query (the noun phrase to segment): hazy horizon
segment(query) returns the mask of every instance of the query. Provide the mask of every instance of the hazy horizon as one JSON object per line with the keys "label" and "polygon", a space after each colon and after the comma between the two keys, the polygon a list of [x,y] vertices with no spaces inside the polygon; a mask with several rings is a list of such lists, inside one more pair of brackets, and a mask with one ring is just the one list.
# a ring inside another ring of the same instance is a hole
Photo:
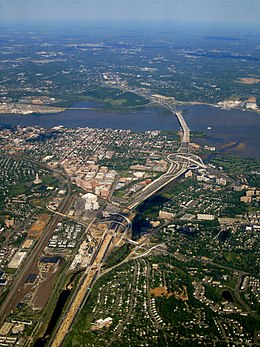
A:
{"label": "hazy horizon", "polygon": [[13,23],[24,23],[34,21],[62,22],[67,21],[72,23],[76,21],[80,22],[85,21],[90,23],[99,22],[109,23],[118,22],[139,22],[147,23],[151,22],[182,23],[189,23],[212,26],[217,25],[229,25],[233,26],[242,25],[259,28],[260,24],[260,1],[256,0],[181,0],[134,0],[130,1],[126,0],[43,0],[0,0],[0,18],[2,25],[7,25]]}

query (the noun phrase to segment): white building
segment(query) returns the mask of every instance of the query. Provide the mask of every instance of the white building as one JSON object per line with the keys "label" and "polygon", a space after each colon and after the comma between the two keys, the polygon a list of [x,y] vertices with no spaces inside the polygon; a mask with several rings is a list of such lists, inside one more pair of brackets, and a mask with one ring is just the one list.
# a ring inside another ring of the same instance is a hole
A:
{"label": "white building", "polygon": [[34,184],[38,184],[42,183],[42,181],[39,177],[39,175],[40,174],[36,173],[36,177],[34,181]]}
{"label": "white building", "polygon": [[9,261],[8,268],[18,269],[25,257],[26,257],[27,253],[22,251],[18,251],[14,256],[10,262]]}
{"label": "white building", "polygon": [[197,219],[200,220],[206,220],[211,221],[215,219],[215,216],[210,214],[197,214]]}
{"label": "white building", "polygon": [[99,205],[97,196],[96,195],[91,193],[88,193],[84,195],[83,194],[82,199],[86,200],[85,201],[85,210],[90,211],[98,210],[99,209]]}

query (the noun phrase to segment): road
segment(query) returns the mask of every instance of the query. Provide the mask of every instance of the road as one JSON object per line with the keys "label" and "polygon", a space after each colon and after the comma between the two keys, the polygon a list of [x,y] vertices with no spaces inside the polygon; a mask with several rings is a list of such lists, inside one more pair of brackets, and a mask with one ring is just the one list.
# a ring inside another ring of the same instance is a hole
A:
{"label": "road", "polygon": [[170,171],[169,170],[164,174],[159,177],[159,178],[152,182],[144,188],[134,196],[132,201],[131,202],[126,208],[125,210],[129,212],[126,214],[128,214],[144,201],[156,193],[164,187],[174,180],[175,180],[182,175],[187,171],[187,167],[183,167],[177,163],[176,162],[176,166]]}
{"label": "road", "polygon": [[[17,274],[14,279],[10,289],[9,293],[0,308],[0,326],[4,321],[5,319],[10,313],[17,303],[17,294],[20,289],[23,285],[31,269],[33,269],[37,263],[46,245],[53,233],[55,229],[57,224],[62,217],[58,215],[54,215],[52,219],[47,226],[42,235],[36,244],[36,246],[32,249],[31,253],[26,256],[25,262],[23,266]],[[72,200],[70,186],[67,182],[67,193],[63,201],[58,210],[62,213],[65,213],[70,205]]]}

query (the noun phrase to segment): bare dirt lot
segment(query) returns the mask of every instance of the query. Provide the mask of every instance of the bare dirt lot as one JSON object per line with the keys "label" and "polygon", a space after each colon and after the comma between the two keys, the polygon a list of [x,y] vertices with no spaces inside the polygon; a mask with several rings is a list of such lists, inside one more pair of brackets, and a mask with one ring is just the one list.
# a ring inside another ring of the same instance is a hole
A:
{"label": "bare dirt lot", "polygon": [[37,241],[41,235],[44,229],[47,225],[49,222],[51,218],[51,216],[47,214],[41,214],[37,220],[31,227],[28,232],[28,238],[36,239]]}

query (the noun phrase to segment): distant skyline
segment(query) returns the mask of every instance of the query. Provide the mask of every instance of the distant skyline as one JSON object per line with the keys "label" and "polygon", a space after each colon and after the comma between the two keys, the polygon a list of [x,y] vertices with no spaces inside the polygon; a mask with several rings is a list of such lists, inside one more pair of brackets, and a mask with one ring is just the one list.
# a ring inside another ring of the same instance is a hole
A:
{"label": "distant skyline", "polygon": [[151,20],[156,21],[168,21],[189,22],[235,24],[243,23],[254,26],[260,26],[260,0],[0,0],[0,18],[1,22],[17,21],[22,22],[28,20],[51,20],[55,21],[68,20],[93,20],[106,21],[129,20],[147,21]]}

